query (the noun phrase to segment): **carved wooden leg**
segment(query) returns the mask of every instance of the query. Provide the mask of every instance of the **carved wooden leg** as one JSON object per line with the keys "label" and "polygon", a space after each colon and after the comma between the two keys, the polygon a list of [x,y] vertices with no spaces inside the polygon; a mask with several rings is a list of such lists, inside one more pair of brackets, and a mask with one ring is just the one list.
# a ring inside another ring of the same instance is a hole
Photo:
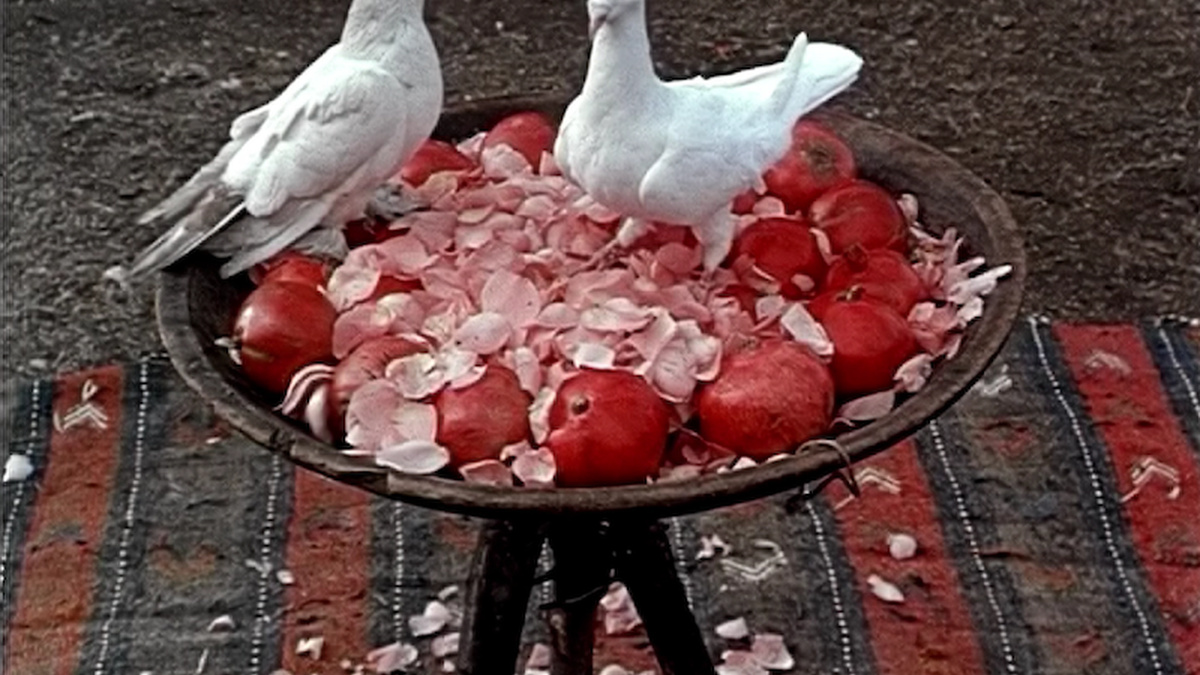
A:
{"label": "carved wooden leg", "polygon": [[684,589],[677,575],[664,523],[658,522],[633,522],[612,523],[612,540],[616,575],[626,586],[641,617],[664,675],[715,675],[716,671],[703,640],[702,634],[688,605]]}
{"label": "carved wooden leg", "polygon": [[611,579],[612,560],[601,524],[584,521],[568,521],[559,524],[550,532],[550,542],[554,555],[554,572],[555,600],[547,611],[547,621],[553,640],[551,675],[591,675],[593,671],[594,628],[598,601],[606,591]]}
{"label": "carved wooden leg", "polygon": [[522,631],[538,560],[545,537],[545,523],[530,521],[488,521],[483,528],[475,554],[467,587],[457,669],[465,675],[511,675],[515,672]]}

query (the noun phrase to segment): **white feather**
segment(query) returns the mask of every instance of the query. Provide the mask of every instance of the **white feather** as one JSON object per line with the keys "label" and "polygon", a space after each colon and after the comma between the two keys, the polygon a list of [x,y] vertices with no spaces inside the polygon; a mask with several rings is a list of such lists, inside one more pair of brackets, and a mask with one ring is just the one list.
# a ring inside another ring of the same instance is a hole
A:
{"label": "white feather", "polygon": [[[240,116],[230,125],[230,140],[209,163],[164,202],[147,212],[138,223],[174,219],[174,226],[138,256],[122,277],[128,280],[164,268],[198,247],[232,259],[221,268],[224,275],[235,274],[293,244],[318,227],[339,228],[348,220],[360,216],[376,188],[389,178],[431,133],[442,108],[443,86],[437,54],[422,17],[423,0],[353,0],[340,41],[329,48],[269,103]],[[323,238],[328,250],[340,250],[335,238]]]}
{"label": "white feather", "polygon": [[590,23],[595,29],[587,76],[581,93],[567,108],[555,147],[555,159],[562,172],[603,205],[628,216],[691,226],[705,248],[704,265],[710,270],[720,263],[729,249],[733,237],[732,200],[739,193],[759,183],[763,172],[786,153],[795,120],[849,86],[856,78],[862,62],[851,50],[833,44],[809,43],[804,35],[799,35],[784,61],[723,76],[664,82],[654,73],[645,23],[644,0],[589,1]]}

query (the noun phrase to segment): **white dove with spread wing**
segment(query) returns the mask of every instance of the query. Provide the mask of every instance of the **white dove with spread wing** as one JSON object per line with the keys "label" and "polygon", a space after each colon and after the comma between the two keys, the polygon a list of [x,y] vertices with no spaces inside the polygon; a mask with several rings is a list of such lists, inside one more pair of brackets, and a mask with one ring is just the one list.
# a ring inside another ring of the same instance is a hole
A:
{"label": "white dove with spread wing", "polygon": [[[804,34],[797,37],[783,61],[723,76],[664,82],[654,73],[645,21],[644,0],[588,0],[592,45],[586,79],[581,92],[566,109],[553,152],[562,172],[603,205],[632,218],[690,226],[704,249],[703,266],[710,271],[718,266],[731,249],[735,223],[729,207],[737,194],[761,184],[763,172],[787,152],[796,120],[849,86],[857,77],[862,61],[853,51],[835,44],[808,43]],[[616,239],[626,244],[624,232]]]}
{"label": "white dove with spread wing", "polygon": [[330,47],[269,103],[240,115],[230,126],[230,139],[213,159],[176,192],[138,219],[140,224],[169,220],[174,225],[139,255],[128,269],[116,268],[105,274],[124,283],[168,266],[199,247],[227,259],[220,272],[229,277],[295,244],[332,252],[346,249],[340,226],[362,215],[373,195],[431,133],[442,109],[443,85],[437,53],[422,16],[424,0],[353,0],[339,42]]}

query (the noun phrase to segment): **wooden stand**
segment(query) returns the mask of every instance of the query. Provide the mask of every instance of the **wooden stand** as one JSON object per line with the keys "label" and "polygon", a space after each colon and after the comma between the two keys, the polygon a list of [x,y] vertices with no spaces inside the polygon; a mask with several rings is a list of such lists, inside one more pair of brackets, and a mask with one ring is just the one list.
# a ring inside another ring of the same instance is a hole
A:
{"label": "wooden stand", "polygon": [[660,521],[630,520],[598,521],[573,517],[548,521],[488,521],[482,532],[468,585],[458,669],[464,675],[510,675],[516,671],[519,643],[542,543],[548,540],[555,559],[550,577],[554,582],[555,600],[544,608],[553,641],[552,675],[590,675],[592,671],[594,624],[598,603],[613,579],[624,582],[639,612],[664,675],[715,675],[715,670],[677,574],[665,527]]}

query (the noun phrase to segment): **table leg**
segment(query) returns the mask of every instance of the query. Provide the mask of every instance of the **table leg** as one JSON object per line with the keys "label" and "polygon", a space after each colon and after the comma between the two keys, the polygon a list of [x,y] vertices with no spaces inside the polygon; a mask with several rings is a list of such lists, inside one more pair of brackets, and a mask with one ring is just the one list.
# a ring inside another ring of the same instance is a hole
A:
{"label": "table leg", "polygon": [[709,655],[700,630],[688,605],[685,592],[676,570],[664,523],[623,522],[612,524],[612,540],[616,575],[626,586],[641,617],[664,675],[715,675],[715,668]]}
{"label": "table leg", "polygon": [[598,523],[570,521],[551,531],[549,540],[554,556],[553,578],[555,591],[555,600],[548,609],[546,619],[551,633],[553,644],[551,675],[591,675],[593,671],[594,632],[598,602],[607,590],[612,578],[612,557],[608,547],[603,526]]}
{"label": "table leg", "polygon": [[480,540],[474,556],[466,590],[457,670],[465,675],[511,675],[515,672],[521,636],[539,555],[546,535],[544,523],[531,521],[487,521],[480,535]]}

